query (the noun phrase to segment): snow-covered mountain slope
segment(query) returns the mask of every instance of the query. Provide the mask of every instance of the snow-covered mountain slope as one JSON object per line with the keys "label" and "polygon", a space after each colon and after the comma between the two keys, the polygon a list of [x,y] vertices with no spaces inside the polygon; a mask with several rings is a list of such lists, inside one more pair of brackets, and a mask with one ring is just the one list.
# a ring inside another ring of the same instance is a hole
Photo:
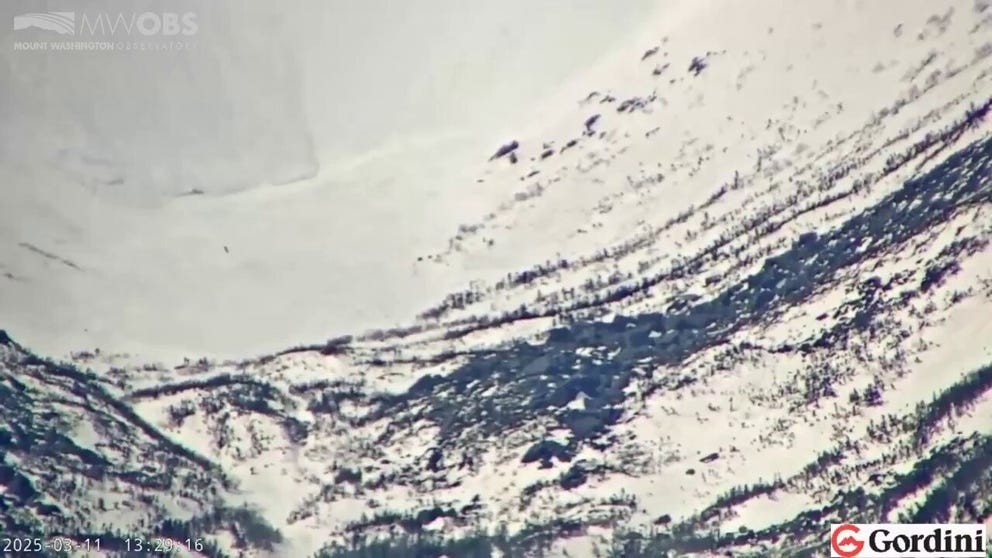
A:
{"label": "snow-covered mountain slope", "polygon": [[[22,341],[47,354],[62,356],[86,346],[177,361],[186,355],[245,356],[403,320],[462,281],[410,276],[414,256],[440,245],[465,215],[480,215],[506,192],[494,184],[488,196],[464,194],[473,177],[464,173],[502,134],[499,126],[607,52],[655,8],[649,0],[632,0],[622,7],[591,0],[574,0],[572,10],[560,10],[556,3],[507,0],[484,8],[450,0],[430,0],[433,9],[385,1],[351,2],[296,1],[292,7],[224,2],[114,2],[97,0],[74,4],[82,41],[92,39],[81,21],[132,16],[145,10],[194,14],[198,32],[174,41],[187,47],[168,51],[66,52],[14,50],[15,43],[52,40],[52,32],[0,29],[0,176],[4,197],[0,207],[1,315]],[[0,6],[4,20],[44,8],[33,0],[20,0]],[[112,39],[154,45],[170,40],[119,33]],[[319,315],[299,312],[313,303],[328,309]],[[44,9],[71,9],[54,3]]]}
{"label": "snow-covered mountain slope", "polygon": [[[328,288],[378,293],[381,305],[406,307],[438,290],[448,293],[413,310],[409,321],[366,330],[358,319],[353,334],[259,358],[189,360],[179,367],[106,351],[77,353],[74,367],[42,364],[12,341],[4,349],[5,381],[70,373],[116,406],[109,415],[144,425],[138,445],[179,444],[184,466],[215,490],[196,506],[257,511],[256,529],[282,534],[272,552],[287,556],[350,556],[340,547],[407,534],[450,555],[523,555],[524,550],[555,556],[755,555],[824,556],[828,523],[837,520],[989,521],[992,517],[992,138],[987,117],[992,104],[992,4],[913,0],[894,6],[880,2],[694,2],[672,6],[644,24],[644,31],[536,104],[517,132],[473,155],[478,160],[443,173],[462,188],[460,226],[436,246],[431,232],[395,251],[346,262],[366,277],[362,286],[331,282]],[[299,288],[280,299],[302,321],[333,311]],[[287,214],[300,215],[306,231],[315,198],[299,185],[281,190]],[[399,234],[447,224],[384,212],[365,227],[398,227]],[[401,260],[417,288],[380,275],[400,266],[372,267],[383,258]],[[316,246],[287,246],[287,260],[325,257]],[[206,535],[224,547],[262,545],[252,538]],[[178,512],[149,505],[142,512],[160,522]],[[58,410],[66,424],[91,425],[93,419]],[[175,220],[183,235],[202,240],[189,221]],[[34,469],[14,467],[23,477],[47,487]],[[388,555],[414,555],[405,538]],[[279,274],[243,278],[279,286]],[[40,411],[55,405],[40,394],[30,398]],[[148,487],[150,496],[164,499],[171,487]],[[460,554],[489,544],[500,552]],[[409,172],[434,162],[407,160]],[[245,293],[231,283],[231,304]],[[190,306],[190,319],[210,310]],[[368,178],[357,168],[348,179]]]}
{"label": "snow-covered mountain slope", "polygon": [[133,411],[105,379],[36,357],[0,333],[0,398],[3,402],[0,426],[0,520],[5,554],[20,555],[62,549],[58,547],[39,548],[25,542],[46,533],[48,542],[62,535],[70,536],[91,551],[137,550],[139,537],[152,546],[151,532],[177,540],[194,539],[190,546],[209,552],[219,550],[219,546],[276,550],[276,533],[249,508],[228,506],[224,493],[236,484],[216,463],[175,441]]}

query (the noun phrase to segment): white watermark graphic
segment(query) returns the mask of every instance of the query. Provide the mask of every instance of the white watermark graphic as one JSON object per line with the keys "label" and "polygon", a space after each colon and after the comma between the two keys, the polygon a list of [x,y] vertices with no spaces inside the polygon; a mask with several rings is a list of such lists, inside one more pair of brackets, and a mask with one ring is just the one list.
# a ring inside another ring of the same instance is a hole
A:
{"label": "white watermark graphic", "polygon": [[34,27],[43,30],[53,31],[59,34],[75,35],[75,12],[46,12],[44,13],[30,13],[14,16],[13,27],[15,31],[27,29]]}
{"label": "white watermark graphic", "polygon": [[[21,35],[33,34],[39,38],[32,40],[14,40],[14,50],[25,51],[176,51],[193,49],[196,43],[191,40],[200,30],[196,12],[136,12],[98,13],[66,11],[20,13],[13,18],[13,30]],[[52,34],[62,37],[53,39],[44,36]]]}

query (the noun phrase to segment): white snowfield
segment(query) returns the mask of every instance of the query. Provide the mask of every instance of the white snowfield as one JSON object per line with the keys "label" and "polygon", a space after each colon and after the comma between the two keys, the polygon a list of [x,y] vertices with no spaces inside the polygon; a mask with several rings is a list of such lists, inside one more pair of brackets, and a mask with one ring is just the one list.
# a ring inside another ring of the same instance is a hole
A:
{"label": "white snowfield", "polygon": [[[768,555],[775,549],[826,556],[822,532],[794,527],[806,520],[829,525],[855,488],[884,495],[880,512],[900,521],[916,514],[951,473],[939,469],[912,492],[894,488],[924,459],[949,452],[967,461],[992,437],[992,383],[978,371],[992,363],[992,148],[989,122],[976,117],[992,95],[992,5],[986,2],[730,1],[713,0],[567,9],[502,4],[481,18],[466,6],[444,3],[452,20],[430,22],[391,13],[354,58],[371,49],[369,98],[354,90],[337,111],[319,106],[340,85],[317,71],[328,35],[300,47],[300,66],[287,70],[259,38],[244,39],[263,54],[258,71],[297,71],[306,111],[290,88],[257,76],[260,95],[210,97],[189,124],[203,137],[201,152],[174,141],[182,135],[78,123],[78,135],[46,148],[34,124],[60,129],[42,108],[9,117],[0,180],[0,319],[23,346],[57,355],[98,346],[80,364],[107,376],[108,388],[174,441],[218,464],[237,485],[224,493],[228,502],[254,505],[286,538],[278,556],[308,556],[356,531],[381,535],[399,528],[387,516],[425,519],[417,528],[449,535],[505,526],[512,535],[552,523],[567,531],[554,542],[553,555],[589,557],[617,527],[665,530],[690,525],[698,534],[743,534],[719,549]],[[53,78],[21,53],[6,52],[15,107],[45,106],[26,93],[32,81]],[[398,30],[409,19],[439,36],[421,60],[392,41],[389,24]],[[45,88],[63,112],[60,119],[90,112]],[[587,369],[618,379],[610,387],[577,382]],[[229,84],[194,54],[183,62],[218,83]],[[375,147],[342,157],[349,131]],[[140,174],[161,161],[166,174],[142,191]],[[951,502],[947,519],[975,520],[968,505]],[[232,37],[208,37],[206,22],[196,40],[223,42],[248,31],[231,25]],[[525,459],[541,441],[570,448]],[[318,344],[340,333],[356,336],[343,349]],[[400,113],[438,111],[437,119],[403,120]],[[254,356],[312,342],[314,347],[258,359]],[[789,525],[777,539],[743,536]],[[53,68],[78,69],[68,57],[46,59]],[[511,154],[487,160],[512,139],[520,144]],[[350,15],[379,23],[375,9]],[[78,435],[92,441],[99,436],[85,423]],[[405,64],[439,74],[431,82]],[[19,144],[11,129],[40,142]],[[732,307],[735,319],[719,317],[718,307]],[[578,321],[586,330],[551,330]],[[244,392],[265,404],[244,405]],[[484,73],[473,60],[492,60]]]}
{"label": "white snowfield", "polygon": [[[6,326],[32,347],[60,356],[82,348],[139,353],[173,361],[200,355],[238,357],[402,321],[465,280],[459,269],[431,272],[414,270],[415,259],[440,244],[465,220],[475,218],[510,194],[503,185],[475,185],[476,164],[518,129],[507,123],[528,121],[534,104],[609,51],[658,7],[645,0],[614,6],[591,0],[576,0],[567,10],[552,2],[509,1],[484,5],[445,0],[430,0],[429,5],[378,0],[356,3],[298,2],[293,10],[255,2],[143,2],[128,9],[195,13],[198,32],[175,40],[189,45],[175,52],[15,52],[13,42],[52,39],[54,33],[2,30],[0,176],[4,197],[0,210],[0,311]],[[119,2],[77,3],[77,19],[120,12]],[[35,6],[25,2],[0,6],[5,19]]]}

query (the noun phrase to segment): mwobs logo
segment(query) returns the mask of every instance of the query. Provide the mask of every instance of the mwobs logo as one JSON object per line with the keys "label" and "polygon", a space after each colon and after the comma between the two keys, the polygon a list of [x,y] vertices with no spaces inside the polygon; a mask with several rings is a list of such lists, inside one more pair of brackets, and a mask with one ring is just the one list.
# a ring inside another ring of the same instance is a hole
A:
{"label": "mwobs logo", "polygon": [[28,13],[15,16],[13,20],[13,29],[17,31],[32,28],[37,28],[42,30],[53,31],[62,35],[75,35],[75,12],[39,12],[37,13]]}
{"label": "mwobs logo", "polygon": [[830,546],[832,558],[986,558],[989,544],[985,525],[981,524],[833,524],[831,528]]}
{"label": "mwobs logo", "polygon": [[[12,45],[14,51],[72,52],[111,51],[182,51],[191,50],[196,46],[190,39],[200,31],[196,12],[147,12],[33,12],[14,16],[13,22],[14,32],[29,40],[15,40]],[[53,37],[31,37],[37,34],[37,30],[72,36],[69,41]]]}
{"label": "mwobs logo", "polygon": [[152,37],[157,36],[164,37],[187,36],[195,35],[199,29],[196,14],[192,12],[181,13],[171,12],[157,12],[125,13],[121,12],[116,14],[104,13],[91,14],[85,13],[81,15],[79,34],[87,34],[95,37],[104,36],[135,36]]}
{"label": "mwobs logo", "polygon": [[196,12],[179,13],[175,12],[140,12],[97,13],[81,12],[77,20],[76,12],[34,12],[14,16],[13,23],[14,31],[21,31],[33,28],[55,32],[61,35],[74,35],[83,38],[117,38],[134,36],[147,37],[170,37],[195,35],[199,29]]}

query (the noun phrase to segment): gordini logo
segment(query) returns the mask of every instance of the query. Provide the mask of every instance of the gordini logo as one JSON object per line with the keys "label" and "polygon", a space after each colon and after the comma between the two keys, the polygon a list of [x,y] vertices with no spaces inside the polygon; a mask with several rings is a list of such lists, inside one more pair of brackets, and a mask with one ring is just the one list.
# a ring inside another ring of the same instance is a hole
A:
{"label": "gordini logo", "polygon": [[858,527],[852,524],[844,524],[837,527],[833,532],[831,536],[831,545],[834,552],[838,555],[844,558],[852,558],[858,556],[864,548],[865,543],[854,536],[861,531]]}
{"label": "gordini logo", "polygon": [[952,556],[964,558],[986,558],[988,528],[983,524],[862,524],[844,523],[831,525],[831,556],[838,558],[948,558]]}

